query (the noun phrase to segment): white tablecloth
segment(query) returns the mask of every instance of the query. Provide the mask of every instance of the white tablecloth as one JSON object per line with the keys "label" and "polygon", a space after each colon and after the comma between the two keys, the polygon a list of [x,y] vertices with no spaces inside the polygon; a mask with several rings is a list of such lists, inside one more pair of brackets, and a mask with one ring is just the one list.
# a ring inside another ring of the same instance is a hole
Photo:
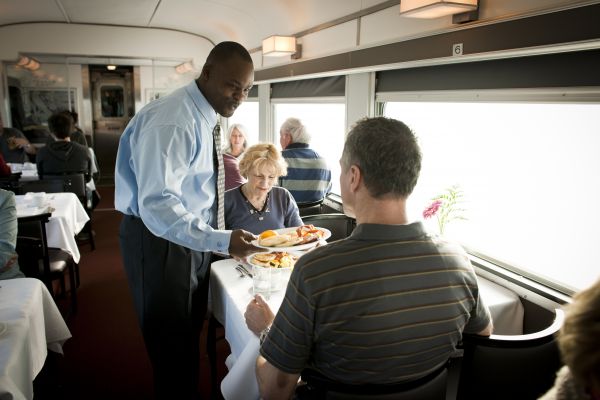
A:
{"label": "white tablecloth", "polygon": [[66,340],[70,338],[71,334],[47,289],[40,280],[29,278],[0,280],[0,399],[33,399],[33,381],[44,365],[48,349],[62,354],[62,346]]}
{"label": "white tablecloth", "polygon": [[49,208],[54,209],[46,227],[48,242],[49,247],[54,247],[63,249],[69,252],[73,257],[74,261],[78,263],[80,259],[80,253],[74,236],[81,231],[89,218],[80,201],[74,193],[46,193],[44,205],[36,208],[33,204],[33,194],[15,196],[17,207],[17,217],[28,216],[45,212]]}
{"label": "white tablecloth", "polygon": [[[225,337],[231,347],[231,354],[226,361],[229,371],[221,384],[221,390],[225,400],[236,400],[259,399],[258,388],[256,381],[254,370],[256,358],[259,353],[259,340],[245,325],[244,313],[247,305],[253,297],[252,292],[252,279],[245,277],[240,277],[235,267],[238,263],[233,259],[219,261],[212,264],[211,271],[210,285],[213,316],[225,327]],[[495,333],[500,334],[522,334],[523,307],[517,294],[503,287],[479,277],[479,285],[482,298],[489,308],[494,321]],[[283,290],[272,294],[268,302],[274,312],[280,307],[285,291]]]}

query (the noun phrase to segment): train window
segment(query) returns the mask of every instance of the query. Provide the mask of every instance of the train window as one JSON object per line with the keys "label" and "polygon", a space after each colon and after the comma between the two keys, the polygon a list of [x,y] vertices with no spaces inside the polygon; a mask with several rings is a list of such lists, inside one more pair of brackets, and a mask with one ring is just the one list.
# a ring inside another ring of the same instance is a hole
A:
{"label": "train window", "polygon": [[332,172],[332,193],[340,194],[339,178],[340,170],[339,161],[343,148],[345,136],[345,104],[341,103],[326,102],[312,103],[284,103],[274,102],[274,117],[275,124],[273,129],[275,137],[275,143],[279,143],[279,130],[284,121],[290,117],[299,118],[307,128],[311,137],[310,146],[329,162],[328,164]]}
{"label": "train window", "polygon": [[125,108],[124,103],[124,95],[122,86],[102,86],[100,96],[101,94],[101,104],[102,116],[106,118],[117,117],[123,117]]}
{"label": "train window", "polygon": [[244,125],[248,131],[248,136],[247,140],[250,146],[259,142],[259,105],[258,101],[247,100],[240,105],[232,116],[228,118],[228,126],[238,123]]}
{"label": "train window", "polygon": [[[600,257],[600,249],[597,244],[600,210],[596,203],[600,195],[600,180],[596,177],[600,167],[597,151],[600,147],[600,103],[567,103],[536,101],[516,102],[388,101],[383,115],[401,120],[411,127],[418,137],[423,151],[422,173],[409,207],[412,216],[419,216],[431,199],[453,185],[459,185],[465,200],[463,204],[465,220],[457,220],[448,225],[445,234],[462,242],[467,247],[510,266],[514,266],[515,270],[567,292],[584,288],[596,280],[600,272],[597,261]],[[435,223],[435,217],[426,221]]]}

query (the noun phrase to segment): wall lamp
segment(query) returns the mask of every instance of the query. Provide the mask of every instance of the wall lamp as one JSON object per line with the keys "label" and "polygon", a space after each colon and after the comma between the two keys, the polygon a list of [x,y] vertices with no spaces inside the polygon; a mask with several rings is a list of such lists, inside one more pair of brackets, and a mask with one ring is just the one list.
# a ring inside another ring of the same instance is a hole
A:
{"label": "wall lamp", "polygon": [[21,55],[20,57],[19,55],[19,59],[17,62],[17,66],[24,68],[31,71],[34,71],[40,68],[40,63],[36,60],[30,57],[25,56]]}
{"label": "wall lamp", "polygon": [[[401,0],[400,5],[400,15],[408,17],[419,18],[438,18],[444,16],[450,15],[476,12],[478,8],[478,0],[453,0],[449,1],[445,0]],[[476,14],[473,18],[452,21],[456,23],[466,22],[477,18]]]}
{"label": "wall lamp", "polygon": [[290,36],[270,36],[262,41],[262,52],[263,56],[276,57],[290,55],[292,59],[299,59],[301,56],[301,45],[297,43],[296,37]]}

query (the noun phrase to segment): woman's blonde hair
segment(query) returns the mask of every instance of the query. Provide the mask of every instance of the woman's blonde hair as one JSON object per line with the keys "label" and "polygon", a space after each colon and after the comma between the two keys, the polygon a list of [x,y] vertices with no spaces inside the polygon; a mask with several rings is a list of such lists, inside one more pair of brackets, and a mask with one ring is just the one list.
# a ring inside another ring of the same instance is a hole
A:
{"label": "woman's blonde hair", "polygon": [[576,294],[571,305],[566,306],[566,317],[558,337],[558,341],[562,357],[577,382],[587,388],[592,380],[600,384],[600,332],[600,279],[594,285]]}
{"label": "woman's blonde hair", "polygon": [[287,175],[287,164],[281,155],[281,153],[274,144],[263,143],[262,143],[251,146],[246,149],[239,163],[240,174],[245,178],[254,170],[259,170],[264,167],[274,169],[278,177]]}

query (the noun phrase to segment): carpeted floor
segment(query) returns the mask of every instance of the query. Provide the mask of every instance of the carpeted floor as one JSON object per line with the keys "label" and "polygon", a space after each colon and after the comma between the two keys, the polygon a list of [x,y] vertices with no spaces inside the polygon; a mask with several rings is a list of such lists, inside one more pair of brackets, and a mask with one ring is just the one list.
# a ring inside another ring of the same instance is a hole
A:
{"label": "carpeted floor", "polygon": [[[96,250],[91,252],[89,244],[80,246],[82,257],[80,263],[81,284],[77,292],[79,304],[77,314],[66,320],[73,336],[64,346],[64,357],[50,355],[46,368],[36,381],[36,399],[84,399],[88,400],[103,399],[152,399],[152,372],[134,312],[121,259],[118,241],[118,229],[122,214],[113,210],[113,187],[98,187],[102,198],[93,215],[93,228],[96,233]],[[211,393],[209,364],[206,352],[206,332],[207,322],[205,322],[201,343],[201,361],[200,392],[203,398],[209,399]],[[218,363],[218,382],[225,374],[224,359],[229,352],[226,341],[220,340],[217,347]],[[220,391],[216,388],[215,398],[220,398]]]}

